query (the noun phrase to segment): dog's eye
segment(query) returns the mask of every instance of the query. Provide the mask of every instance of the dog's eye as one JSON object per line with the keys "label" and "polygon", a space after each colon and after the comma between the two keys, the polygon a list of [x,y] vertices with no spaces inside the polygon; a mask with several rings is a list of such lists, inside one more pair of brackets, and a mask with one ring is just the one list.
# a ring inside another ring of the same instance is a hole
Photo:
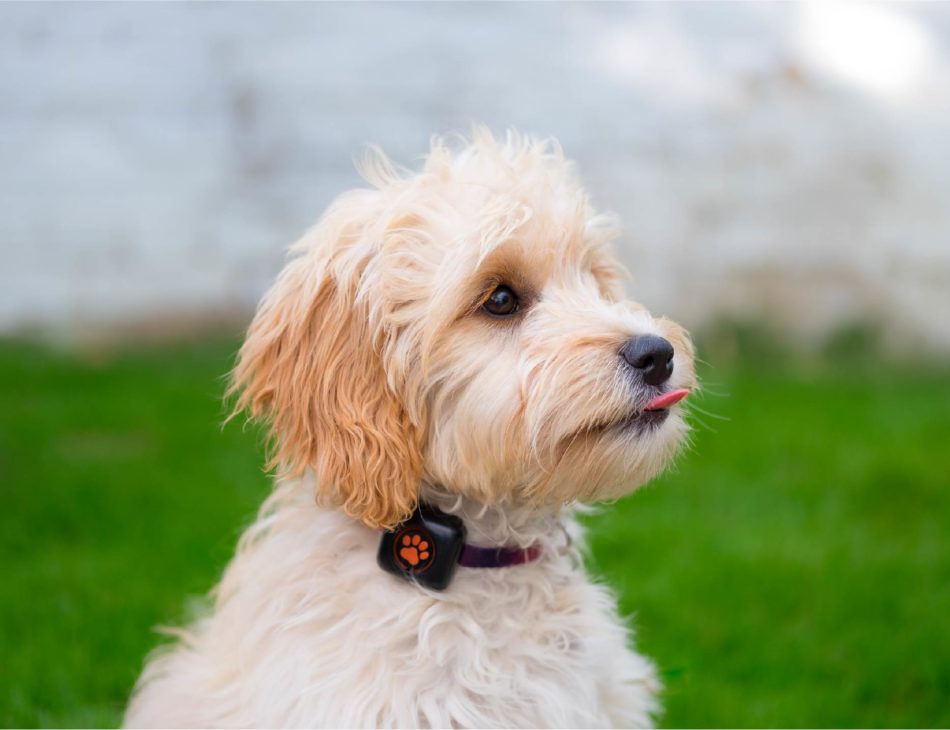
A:
{"label": "dog's eye", "polygon": [[490,315],[498,317],[506,317],[511,315],[518,311],[519,307],[519,299],[515,292],[509,287],[505,285],[501,285],[494,289],[481,308]]}

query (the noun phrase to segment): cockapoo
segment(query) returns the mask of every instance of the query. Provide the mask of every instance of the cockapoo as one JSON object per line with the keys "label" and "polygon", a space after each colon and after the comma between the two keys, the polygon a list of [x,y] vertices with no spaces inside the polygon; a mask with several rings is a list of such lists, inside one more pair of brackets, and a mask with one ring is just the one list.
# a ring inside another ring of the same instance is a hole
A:
{"label": "cockapoo", "polygon": [[695,385],[692,345],[682,327],[623,297],[620,269],[608,246],[616,231],[609,216],[596,215],[557,144],[509,133],[504,142],[477,128],[469,141],[453,146],[436,139],[419,174],[397,170],[380,153],[362,165],[372,187],[345,193],[299,242],[253,319],[232,377],[237,410],[269,424],[277,486],[246,533],[214,594],[213,609],[149,659],[124,718],[127,726],[198,727],[546,727],[649,726],[657,708],[658,681],[652,663],[635,652],[610,590],[591,581],[582,565],[575,505],[620,497],[657,475],[673,457],[687,430],[680,401]]}

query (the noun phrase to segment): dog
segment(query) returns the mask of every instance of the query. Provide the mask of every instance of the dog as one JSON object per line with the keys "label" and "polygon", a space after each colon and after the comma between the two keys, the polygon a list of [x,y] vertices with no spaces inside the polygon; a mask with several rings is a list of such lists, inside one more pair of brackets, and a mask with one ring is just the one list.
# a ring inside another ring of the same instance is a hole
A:
{"label": "dog", "polygon": [[581,561],[583,540],[575,515],[587,503],[615,500],[651,479],[668,465],[689,430],[681,401],[696,385],[693,347],[684,328],[623,297],[621,269],[610,248],[617,229],[612,217],[596,214],[557,143],[511,132],[503,139],[477,127],[458,143],[435,139],[419,173],[402,170],[377,153],[363,161],[361,171],[372,187],[344,193],[299,242],[253,318],[231,376],[235,411],[267,424],[276,484],[214,591],[213,609],[149,658],[124,716],[127,727],[643,727],[654,722],[660,685],[652,662],[636,653],[611,591],[588,578]]}

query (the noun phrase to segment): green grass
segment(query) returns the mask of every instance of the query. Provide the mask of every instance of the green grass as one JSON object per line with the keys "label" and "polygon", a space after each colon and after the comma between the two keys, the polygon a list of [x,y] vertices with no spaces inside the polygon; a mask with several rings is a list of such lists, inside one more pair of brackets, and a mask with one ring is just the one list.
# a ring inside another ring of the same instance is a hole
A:
{"label": "green grass", "polygon": [[[850,346],[823,361],[796,358],[778,350],[757,350],[740,337],[736,349],[708,347],[703,408],[728,420],[701,415],[691,448],[670,474],[591,519],[592,567],[620,591],[623,610],[636,616],[641,648],[659,662],[667,686],[665,725],[682,726],[950,726],[950,368],[891,366]],[[0,346],[0,726],[115,725],[146,652],[159,641],[151,627],[183,618],[188,599],[210,588],[269,485],[261,467],[259,435],[233,424],[222,430],[221,377],[230,366],[233,341],[84,355],[63,354],[20,342]]]}

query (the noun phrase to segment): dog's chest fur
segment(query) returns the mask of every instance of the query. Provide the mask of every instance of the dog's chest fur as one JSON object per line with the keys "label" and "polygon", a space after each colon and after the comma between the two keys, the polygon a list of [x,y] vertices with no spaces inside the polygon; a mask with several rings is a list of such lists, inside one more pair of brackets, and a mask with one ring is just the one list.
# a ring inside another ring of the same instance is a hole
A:
{"label": "dog's chest fur", "polygon": [[617,616],[612,594],[589,580],[559,529],[534,536],[544,542],[545,556],[536,563],[501,569],[460,569],[448,591],[434,594],[382,572],[374,562],[378,535],[337,511],[315,509],[308,489],[285,484],[270,501],[270,506],[248,530],[217,591],[214,611],[183,633],[180,642],[151,659],[126,717],[128,725],[192,726],[461,727],[643,726],[649,724],[657,686],[652,664],[628,649],[628,632]]}

